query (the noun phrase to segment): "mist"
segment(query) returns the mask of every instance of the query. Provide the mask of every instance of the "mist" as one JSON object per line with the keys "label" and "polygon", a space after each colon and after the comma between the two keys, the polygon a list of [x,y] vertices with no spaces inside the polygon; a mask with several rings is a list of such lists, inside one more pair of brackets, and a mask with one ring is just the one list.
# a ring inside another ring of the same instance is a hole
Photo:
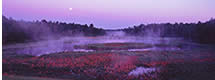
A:
{"label": "mist", "polygon": [[[190,42],[190,40],[198,40],[195,35],[198,35],[195,30],[197,30],[196,27],[181,27],[180,26],[185,26],[188,24],[152,24],[146,25],[140,24],[142,25],[127,28],[123,29],[113,30],[105,30],[100,28],[96,28],[93,24],[87,25],[88,24],[82,25],[73,23],[53,22],[44,20],[40,21],[29,22],[25,21],[16,21],[11,18],[9,19],[3,16],[3,44],[6,44],[3,47],[4,52],[14,53],[13,52],[21,54],[25,53],[26,54],[37,55],[37,56],[45,54],[65,52],[72,52],[70,51],[78,52],[82,51],[83,52],[92,52],[97,50],[89,48],[84,49],[80,48],[81,49],[74,47],[78,45],[102,44],[111,43],[109,44],[117,43],[115,44],[122,43],[142,43],[152,46],[148,48],[128,48],[123,51],[135,51],[156,50],[179,50],[183,47],[192,44],[198,44],[200,43]],[[208,33],[206,34],[212,34],[210,28],[213,28],[209,26]],[[194,26],[196,24],[191,24]],[[178,25],[179,27],[174,27]],[[189,29],[186,28],[191,28]],[[116,50],[111,50],[114,51]]]}

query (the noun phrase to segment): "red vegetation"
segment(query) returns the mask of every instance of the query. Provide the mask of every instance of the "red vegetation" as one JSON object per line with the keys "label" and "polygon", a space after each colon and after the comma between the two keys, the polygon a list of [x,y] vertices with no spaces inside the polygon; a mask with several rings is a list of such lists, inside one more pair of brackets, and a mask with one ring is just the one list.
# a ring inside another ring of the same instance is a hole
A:
{"label": "red vegetation", "polygon": [[[124,74],[125,77],[128,75],[123,73],[127,73],[133,69],[137,68],[136,67],[135,63],[137,62],[137,56],[120,55],[118,54],[102,53],[104,54],[91,54],[83,56],[77,57],[76,58],[72,56],[64,57],[35,57],[24,59],[17,59],[7,60],[3,59],[3,64],[24,64],[30,66],[31,69],[35,71],[40,74],[54,73],[54,71],[52,70],[48,70],[50,68],[60,68],[65,69],[63,68],[71,69],[63,72],[59,72],[59,73],[66,74],[76,73],[77,74],[82,74],[90,76],[104,76],[109,77],[113,76],[117,74]],[[38,67],[41,70],[39,71],[38,72]],[[41,69],[43,68],[47,69],[47,70]],[[101,72],[102,70],[102,74],[97,72]],[[33,69],[37,68],[37,70],[35,70]]]}
{"label": "red vegetation", "polygon": [[[102,78],[100,79],[105,78],[109,80],[109,78],[113,79],[113,77],[115,77],[114,79],[122,78],[125,79],[133,79],[134,77],[126,75],[130,72],[130,71],[136,68],[138,64],[141,64],[150,67],[161,66],[165,66],[171,63],[180,63],[185,61],[183,60],[161,61],[149,62],[139,61],[138,58],[140,57],[136,56],[124,55],[109,53],[103,53],[101,54],[90,54],[78,57],[68,56],[64,57],[60,56],[56,57],[50,57],[46,56],[40,57],[24,58],[10,59],[4,59],[2,60],[3,64],[11,65],[12,64],[20,64],[27,65],[30,69],[30,70],[34,71],[39,74],[59,73],[63,74],[61,75],[68,74],[83,74],[89,76],[93,76],[97,78],[100,76]],[[208,58],[204,59],[193,59],[192,61],[200,62],[209,61],[215,61],[215,59],[211,58]],[[3,75],[13,74],[13,72],[13,71],[3,71]],[[65,69],[67,70],[55,72],[55,69]],[[14,72],[15,73],[20,73],[18,72]],[[11,66],[12,68],[15,66]],[[23,69],[26,67],[22,67]],[[150,76],[149,78],[146,79],[150,79]],[[121,76],[116,76],[119,75]],[[47,76],[42,76],[45,77]]]}

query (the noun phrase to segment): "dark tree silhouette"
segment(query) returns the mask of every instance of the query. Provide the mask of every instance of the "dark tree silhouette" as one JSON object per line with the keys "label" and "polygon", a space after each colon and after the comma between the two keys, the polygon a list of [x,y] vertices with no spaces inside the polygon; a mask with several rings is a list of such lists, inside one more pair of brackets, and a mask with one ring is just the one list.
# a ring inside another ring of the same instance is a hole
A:
{"label": "dark tree silhouette", "polygon": [[178,23],[172,24],[168,23],[162,24],[154,24],[144,25],[142,24],[138,26],[134,26],[132,29],[131,27],[123,29],[124,33],[125,31],[127,35],[144,36],[148,36],[148,34],[152,34],[157,35],[161,37],[181,37],[183,38],[191,41],[196,42],[207,44],[215,44],[215,19],[212,19],[208,21],[203,23],[199,21],[199,22],[195,24],[195,23]]}
{"label": "dark tree silhouette", "polygon": [[68,36],[72,36],[70,37],[76,36],[82,34],[81,36],[95,36],[106,35],[105,30],[97,28],[95,28],[93,24],[92,25],[91,23],[89,28],[87,24],[84,25],[71,23],[68,24],[64,22],[56,22],[48,21],[44,19],[40,21],[30,22],[22,21],[18,21],[11,19],[7,19],[4,15],[3,18],[3,42],[4,44],[11,43],[17,43],[29,41],[34,41],[48,39],[57,37]]}

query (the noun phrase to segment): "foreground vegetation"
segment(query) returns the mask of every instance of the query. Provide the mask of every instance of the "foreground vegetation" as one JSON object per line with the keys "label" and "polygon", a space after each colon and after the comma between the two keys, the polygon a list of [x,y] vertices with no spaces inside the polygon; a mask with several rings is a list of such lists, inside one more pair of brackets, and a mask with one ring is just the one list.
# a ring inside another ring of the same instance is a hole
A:
{"label": "foreground vegetation", "polygon": [[[45,78],[37,77],[32,77],[20,76],[8,75],[4,75],[2,78],[2,80],[68,80],[66,79],[59,79],[47,78],[43,77]],[[71,80],[71,79],[70,78],[70,80]]]}
{"label": "foreground vegetation", "polygon": [[[25,76],[27,80],[30,77],[34,77],[62,79],[87,80],[96,80],[94,79],[103,80],[117,80],[115,79],[124,80],[157,80],[211,80],[215,79],[215,77],[211,74],[214,74],[215,60],[214,56],[215,56],[213,52],[204,51],[198,52],[200,51],[183,51],[179,50],[173,51],[155,51],[151,50],[143,51],[111,51],[110,46],[115,50],[127,49],[131,46],[136,45],[136,48],[142,48],[144,44],[139,45],[134,43],[112,43],[106,44],[91,44],[87,46],[102,47],[101,49],[95,48],[90,48],[96,50],[92,52],[65,52],[49,54],[38,56],[33,56],[25,54],[17,54],[13,53],[9,54],[3,53],[3,76],[6,76],[5,78],[14,79],[8,76],[12,75],[19,76]],[[136,75],[129,75],[131,71],[132,71],[139,67],[150,68],[156,68],[156,71],[149,72]],[[82,46],[81,48],[87,48]],[[148,46],[147,44],[144,46]],[[106,47],[108,48],[106,51]]]}

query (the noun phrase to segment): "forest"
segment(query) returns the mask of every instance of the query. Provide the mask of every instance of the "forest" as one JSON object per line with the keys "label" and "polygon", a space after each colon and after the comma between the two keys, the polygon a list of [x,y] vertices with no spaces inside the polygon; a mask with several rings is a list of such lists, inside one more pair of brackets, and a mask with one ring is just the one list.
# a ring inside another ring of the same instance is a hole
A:
{"label": "forest", "polygon": [[[44,19],[40,21],[35,21],[31,22],[27,21],[18,21],[11,18],[7,19],[4,15],[3,17],[3,42],[4,44],[11,43],[20,43],[32,41],[42,40],[59,38],[63,36],[71,36],[69,37],[78,36],[102,36],[106,35],[107,30],[101,28],[97,28],[92,24],[88,25],[86,24],[84,25],[72,23],[58,22],[47,21]],[[215,44],[215,35],[214,37],[215,31],[215,19],[209,19],[211,20],[205,22],[191,23],[178,23],[170,24],[172,23],[153,24],[149,24],[147,25],[141,24],[137,26],[130,27],[122,29],[118,29],[114,31],[121,31],[125,32],[127,36],[137,36],[148,37],[146,36],[155,37],[180,37],[190,41],[205,44]]]}
{"label": "forest", "polygon": [[25,42],[43,40],[54,39],[59,38],[63,36],[97,36],[106,35],[105,30],[98,28],[94,27],[94,25],[92,24],[88,25],[86,24],[84,25],[72,23],[58,22],[47,21],[44,19],[40,21],[32,21],[34,22],[26,21],[18,21],[11,18],[8,19],[7,17],[3,16],[3,44],[12,43],[21,43]]}
{"label": "forest", "polygon": [[169,23],[157,24],[150,24],[146,25],[142,24],[138,26],[130,27],[125,29],[121,29],[128,35],[143,36],[160,37],[181,37],[187,40],[194,42],[205,44],[215,44],[215,19],[210,19],[210,20],[203,23],[199,21],[198,23],[177,23],[173,24]]}

